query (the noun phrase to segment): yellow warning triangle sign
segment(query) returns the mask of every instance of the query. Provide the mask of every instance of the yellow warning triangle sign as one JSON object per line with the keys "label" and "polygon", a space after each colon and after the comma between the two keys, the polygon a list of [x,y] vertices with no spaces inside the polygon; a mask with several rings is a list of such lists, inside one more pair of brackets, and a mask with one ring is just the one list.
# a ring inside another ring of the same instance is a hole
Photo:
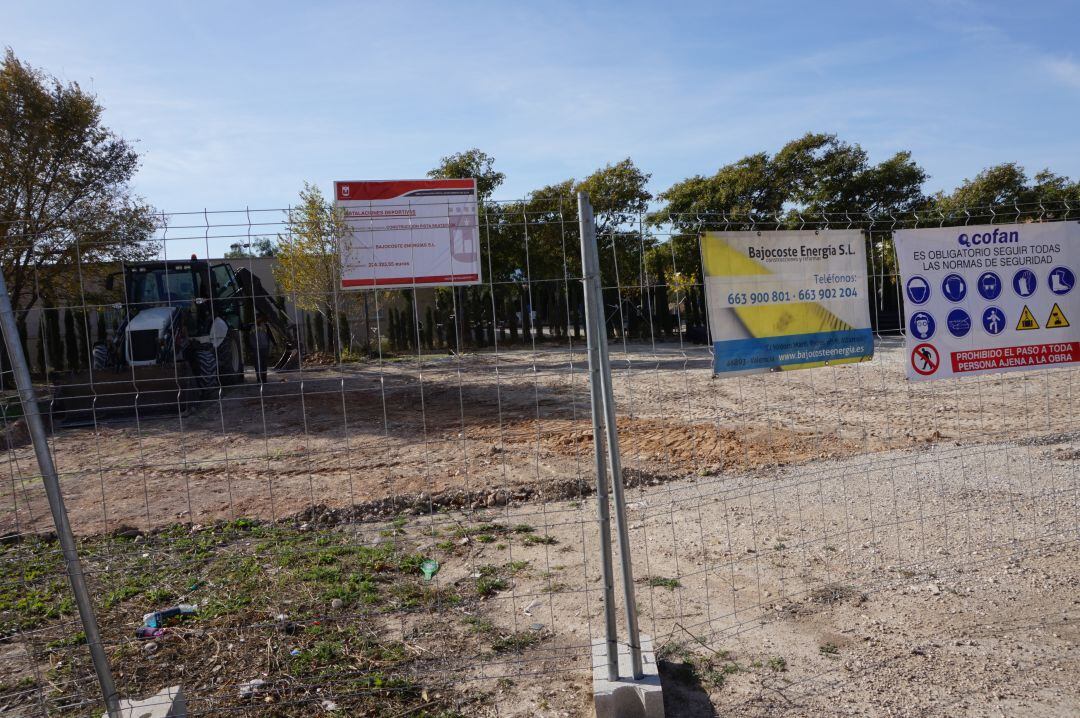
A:
{"label": "yellow warning triangle sign", "polygon": [[1016,327],[1016,330],[1029,330],[1040,329],[1039,325],[1032,314],[1028,307],[1025,304],[1022,314]]}
{"label": "yellow warning triangle sign", "polygon": [[1045,324],[1046,328],[1070,327],[1070,323],[1067,319],[1057,303],[1055,303]]}

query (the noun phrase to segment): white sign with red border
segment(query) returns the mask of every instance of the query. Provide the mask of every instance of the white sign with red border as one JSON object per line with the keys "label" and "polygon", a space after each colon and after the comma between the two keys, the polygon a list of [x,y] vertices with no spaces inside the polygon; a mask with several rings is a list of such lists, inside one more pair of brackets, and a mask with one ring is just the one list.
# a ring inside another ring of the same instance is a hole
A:
{"label": "white sign with red border", "polygon": [[428,179],[422,180],[364,181],[335,181],[335,206],[342,211],[348,230],[339,243],[342,266],[341,289],[359,289],[377,287],[418,287],[478,284],[482,281],[476,184],[474,179]]}
{"label": "white sign with red border", "polygon": [[904,299],[907,371],[910,380],[928,380],[967,375],[1077,365],[1080,361],[1080,265],[1080,222],[1048,222],[1007,225],[962,226],[896,231],[895,242]]}

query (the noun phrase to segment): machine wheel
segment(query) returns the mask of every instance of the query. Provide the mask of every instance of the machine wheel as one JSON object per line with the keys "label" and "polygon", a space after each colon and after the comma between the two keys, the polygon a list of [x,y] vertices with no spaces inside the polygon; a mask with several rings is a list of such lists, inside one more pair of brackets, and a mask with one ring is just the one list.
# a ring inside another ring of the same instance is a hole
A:
{"label": "machine wheel", "polygon": [[93,370],[97,371],[106,370],[109,366],[109,351],[107,345],[100,343],[93,345],[92,356],[92,365]]}
{"label": "machine wheel", "polygon": [[221,344],[218,349],[217,363],[220,370],[221,385],[231,385],[243,383],[244,379],[244,372],[243,357],[239,337],[235,331],[231,331],[228,337]]}
{"label": "machine wheel", "polygon": [[196,349],[197,379],[198,386],[204,389],[211,389],[219,387],[218,360],[217,355],[213,348],[207,346]]}

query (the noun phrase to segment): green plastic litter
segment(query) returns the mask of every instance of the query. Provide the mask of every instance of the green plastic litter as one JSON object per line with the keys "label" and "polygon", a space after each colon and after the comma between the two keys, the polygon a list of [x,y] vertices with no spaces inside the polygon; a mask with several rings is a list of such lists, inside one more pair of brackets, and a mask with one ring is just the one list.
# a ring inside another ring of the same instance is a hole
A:
{"label": "green plastic litter", "polygon": [[421,564],[420,568],[424,575],[426,581],[430,581],[434,575],[438,573],[440,566],[436,560],[432,559],[427,559]]}

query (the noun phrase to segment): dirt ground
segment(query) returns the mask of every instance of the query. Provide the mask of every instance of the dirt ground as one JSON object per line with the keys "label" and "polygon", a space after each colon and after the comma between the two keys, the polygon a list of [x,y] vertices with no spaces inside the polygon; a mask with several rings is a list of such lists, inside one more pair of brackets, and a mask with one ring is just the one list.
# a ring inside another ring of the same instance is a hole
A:
{"label": "dirt ground", "polygon": [[[1080,571],[1080,489],[1074,370],[1020,373],[918,385],[904,381],[902,347],[887,339],[872,363],[714,380],[702,348],[612,347],[621,447],[628,480],[628,511],[642,627],[658,644],[669,716],[1015,716],[1062,716],[1080,713]],[[150,417],[58,430],[53,444],[74,529],[82,535],[247,517],[333,521],[369,540],[388,528],[333,511],[363,505],[408,514],[408,524],[392,528],[443,565],[438,581],[459,582],[485,564],[529,563],[483,607],[486,619],[513,635],[539,624],[543,641],[513,658],[487,658],[468,677],[491,697],[477,716],[589,716],[588,646],[602,631],[586,357],[564,348],[317,369],[265,386],[239,386],[183,417]],[[28,446],[9,452],[11,487],[0,506],[4,532],[48,531],[51,523]],[[446,544],[451,530],[493,522],[530,525],[553,541],[520,545],[493,537]]]}
{"label": "dirt ground", "polygon": [[[525,352],[439,357],[317,369],[279,377],[263,388],[251,383],[226,390],[182,416],[170,409],[56,432],[53,446],[74,530],[84,534],[104,533],[125,525],[147,530],[179,521],[201,523],[244,516],[276,520],[313,506],[344,507],[391,497],[485,492],[561,486],[547,498],[568,494],[567,482],[579,484],[582,494],[594,483],[586,365],[581,346]],[[705,350],[670,346],[615,348],[613,359],[624,467],[667,477],[758,469],[926,443],[958,441],[965,446],[1076,430],[1073,371],[1003,375],[940,383],[912,384],[903,380],[902,348],[886,339],[873,363],[722,379],[712,379]],[[11,489],[0,501],[0,532],[48,531],[51,521],[29,445],[10,454]]]}

